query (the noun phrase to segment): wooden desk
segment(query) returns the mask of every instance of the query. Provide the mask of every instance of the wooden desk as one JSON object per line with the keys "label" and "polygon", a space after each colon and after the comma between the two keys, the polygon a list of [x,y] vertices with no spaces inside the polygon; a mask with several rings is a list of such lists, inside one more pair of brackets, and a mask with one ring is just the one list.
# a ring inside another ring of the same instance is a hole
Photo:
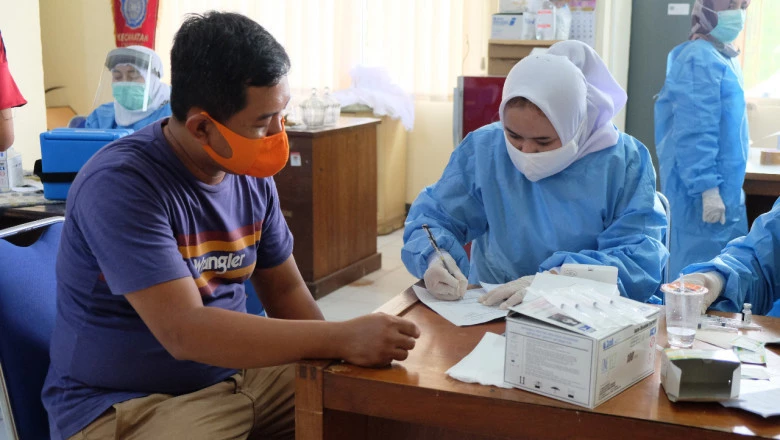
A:
{"label": "wooden desk", "polygon": [[774,198],[780,197],[780,165],[763,165],[759,163],[760,153],[758,149],[752,148],[749,152],[749,156],[746,168],[745,180],[743,186],[746,195],[755,195],[770,196]]}
{"label": "wooden desk", "polygon": [[377,218],[377,126],[381,120],[373,118],[341,118],[335,127],[308,130],[289,127],[287,131],[290,142],[290,163],[274,177],[277,186],[281,208],[294,237],[294,255],[299,269],[313,296],[318,298],[381,267],[381,254],[376,252]]}
{"label": "wooden desk", "polygon": [[[764,418],[742,410],[726,408],[716,403],[670,403],[660,384],[660,355],[657,351],[655,373],[637,384],[592,410],[516,389],[510,390],[459,382],[446,376],[445,371],[459,361],[475,347],[486,331],[502,333],[505,327],[504,321],[469,327],[456,327],[420,303],[410,288],[380,309],[410,319],[420,327],[422,333],[408,359],[385,369],[371,369],[324,361],[300,363],[296,372],[296,436],[298,440],[321,439],[501,439],[509,438],[600,439],[736,439],[751,434],[771,438],[780,438],[780,418]],[[780,319],[758,317],[754,319],[776,336],[780,335]],[[773,368],[780,368],[780,358],[776,350],[767,354]],[[662,320],[659,324],[658,344],[666,344],[665,328]],[[699,348],[714,348],[697,340]]]}
{"label": "wooden desk", "polygon": [[762,165],[759,160],[760,156],[760,150],[752,147],[749,151],[749,157],[747,162],[745,179],[743,185],[743,189],[746,195],[746,207],[748,219],[748,224],[751,225],[754,219],[758,216],[770,210],[777,199],[780,195],[780,165]]}
{"label": "wooden desk", "polygon": [[7,208],[0,208],[0,229],[9,227],[44,218],[55,216],[65,216],[65,203],[29,206],[27,207]]}

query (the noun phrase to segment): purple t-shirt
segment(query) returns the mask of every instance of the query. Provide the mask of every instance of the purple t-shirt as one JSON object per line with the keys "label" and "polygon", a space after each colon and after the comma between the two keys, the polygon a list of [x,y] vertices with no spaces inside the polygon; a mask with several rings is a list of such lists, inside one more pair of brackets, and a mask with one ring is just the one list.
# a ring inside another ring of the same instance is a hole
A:
{"label": "purple t-shirt", "polygon": [[193,277],[205,305],[246,313],[244,284],[256,267],[269,268],[281,264],[292,254],[293,238],[279,208],[277,191],[272,178],[261,179],[228,174],[220,184],[209,185],[197,180],[176,157],[162,134],[163,119],[98,151],[82,168],[69,191],[66,217],[56,267],[58,286],[58,311],[51,343],[51,363],[42,396],[50,421],[52,439],[67,438],[77,433],[115,403],[154,393],[185,394],[213,385],[236,373],[232,370],[173,358],[152,334],[123,295],[179,278]]}

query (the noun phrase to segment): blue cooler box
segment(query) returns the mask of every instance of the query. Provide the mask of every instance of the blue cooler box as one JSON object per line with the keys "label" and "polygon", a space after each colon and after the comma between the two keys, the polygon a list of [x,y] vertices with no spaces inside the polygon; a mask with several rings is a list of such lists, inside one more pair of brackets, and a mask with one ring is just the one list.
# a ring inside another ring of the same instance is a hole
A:
{"label": "blue cooler box", "polygon": [[71,184],[80,168],[101,148],[111,142],[132,133],[132,129],[85,129],[57,128],[40,134],[41,152],[41,171],[39,175],[43,184],[45,198],[55,200],[65,200]]}

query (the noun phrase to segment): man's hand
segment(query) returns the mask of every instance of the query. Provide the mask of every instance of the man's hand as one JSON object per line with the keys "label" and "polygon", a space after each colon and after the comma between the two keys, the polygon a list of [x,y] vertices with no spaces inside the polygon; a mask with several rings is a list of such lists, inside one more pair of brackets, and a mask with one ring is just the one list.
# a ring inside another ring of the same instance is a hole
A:
{"label": "man's hand", "polygon": [[340,357],[344,360],[355,365],[370,367],[388,366],[393,360],[403,360],[407,358],[409,350],[414,348],[416,338],[420,337],[420,331],[416,325],[408,320],[382,313],[376,313],[355,318],[344,323],[343,346],[343,352]]}

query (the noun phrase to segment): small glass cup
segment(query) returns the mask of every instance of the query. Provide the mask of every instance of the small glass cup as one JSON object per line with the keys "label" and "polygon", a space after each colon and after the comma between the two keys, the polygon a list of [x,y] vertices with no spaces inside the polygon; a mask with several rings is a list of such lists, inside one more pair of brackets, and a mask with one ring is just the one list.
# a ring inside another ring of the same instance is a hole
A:
{"label": "small glass cup", "polygon": [[669,345],[673,348],[690,348],[693,344],[700,317],[704,297],[707,292],[707,288],[691,283],[681,283],[678,281],[671,283],[661,285],[664,298],[666,317],[666,328]]}
{"label": "small glass cup", "polygon": [[302,116],[302,119],[307,128],[317,128],[323,126],[325,117],[326,105],[321,99],[317,97],[317,89],[312,89],[311,97],[300,104],[300,108]]}

